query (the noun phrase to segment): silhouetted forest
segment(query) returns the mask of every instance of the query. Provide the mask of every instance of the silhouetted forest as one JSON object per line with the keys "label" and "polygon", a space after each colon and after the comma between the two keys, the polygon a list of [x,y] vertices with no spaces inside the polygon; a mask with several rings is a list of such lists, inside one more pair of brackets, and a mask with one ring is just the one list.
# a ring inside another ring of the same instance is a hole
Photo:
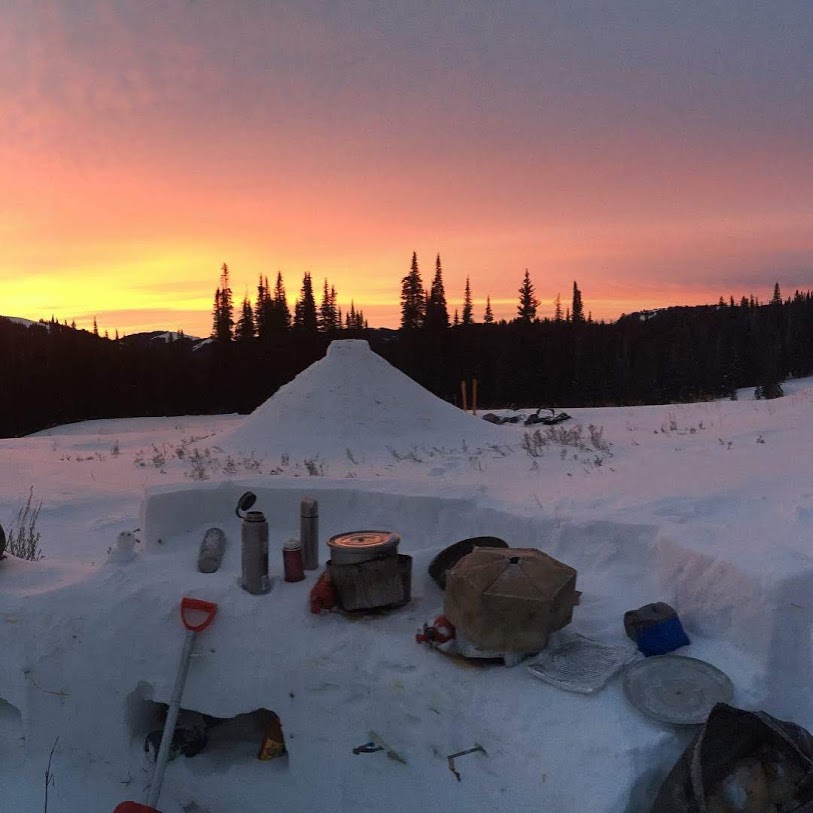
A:
{"label": "silhouetted forest", "polygon": [[[303,312],[316,306],[312,295],[299,302],[292,316],[262,314],[267,330],[260,332],[255,324],[238,335],[224,306],[224,288],[217,289],[212,332],[221,336],[202,343],[181,335],[147,334],[111,339],[53,321],[26,326],[0,317],[0,436],[20,436],[54,425],[99,418],[249,412],[325,353],[331,339],[364,337],[375,351],[438,396],[458,404],[461,380],[478,382],[478,406],[485,409],[510,406],[561,407],[650,404],[691,401],[730,396],[740,387],[754,387],[757,397],[777,397],[784,379],[813,374],[813,294],[799,292],[784,300],[777,285],[768,305],[748,298],[712,306],[678,307],[629,315],[611,323],[595,322],[584,316],[580,293],[574,282],[574,299],[564,315],[558,305],[554,319],[536,319],[534,291],[526,272],[514,321],[475,321],[471,310],[450,324],[441,286],[425,291],[405,277],[401,304],[405,322],[399,330],[370,329],[355,310],[352,323],[338,313],[329,314],[331,291],[325,283],[328,311]],[[265,296],[268,281],[260,280]]]}

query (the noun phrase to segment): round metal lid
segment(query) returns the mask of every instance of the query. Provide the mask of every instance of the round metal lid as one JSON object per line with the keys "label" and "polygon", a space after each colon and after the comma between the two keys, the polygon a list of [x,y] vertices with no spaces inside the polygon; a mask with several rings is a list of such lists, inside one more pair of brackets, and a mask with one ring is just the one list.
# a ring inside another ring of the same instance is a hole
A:
{"label": "round metal lid", "polygon": [[733,696],[733,685],[727,675],[707,662],[685,656],[663,655],[647,658],[632,665],[625,671],[623,681],[624,691],[631,704],[650,718],[663,722],[682,725],[703,724],[713,706],[719,702],[730,702]]}
{"label": "round metal lid", "polygon": [[388,531],[368,530],[363,530],[339,534],[328,539],[328,545],[332,548],[348,551],[370,552],[385,550],[398,544],[400,537],[396,534]]}

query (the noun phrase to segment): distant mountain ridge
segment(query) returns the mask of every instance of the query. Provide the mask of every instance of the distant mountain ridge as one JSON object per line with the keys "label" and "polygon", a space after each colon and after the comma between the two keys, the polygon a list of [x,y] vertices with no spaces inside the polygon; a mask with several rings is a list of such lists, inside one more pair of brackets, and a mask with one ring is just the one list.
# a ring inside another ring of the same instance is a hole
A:
{"label": "distant mountain ridge", "polygon": [[188,342],[194,345],[212,340],[189,335],[182,332],[174,331],[165,331],[157,330],[155,331],[148,331],[129,334],[121,337],[119,341],[130,346],[140,346],[157,342],[171,343],[177,341]]}
{"label": "distant mountain ridge", "polygon": [[45,324],[31,320],[19,317],[4,316],[0,316],[0,318],[8,319],[9,321],[26,326]]}
{"label": "distant mountain ridge", "polygon": [[[130,345],[141,345],[156,341],[162,341],[166,343],[180,340],[189,342],[193,344],[209,340],[176,331],[156,330],[154,331],[144,331],[122,336],[118,341]],[[6,319],[14,323],[29,327],[33,326],[48,327],[51,322],[43,320],[36,321],[21,317],[8,316],[0,315],[0,319]],[[86,332],[91,332],[83,328],[74,328]]]}

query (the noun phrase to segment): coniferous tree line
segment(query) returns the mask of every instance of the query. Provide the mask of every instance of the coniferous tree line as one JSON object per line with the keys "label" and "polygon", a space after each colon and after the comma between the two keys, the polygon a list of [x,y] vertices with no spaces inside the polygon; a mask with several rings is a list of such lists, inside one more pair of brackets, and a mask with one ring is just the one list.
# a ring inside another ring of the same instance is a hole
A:
{"label": "coniferous tree line", "polygon": [[477,378],[480,407],[531,406],[563,407],[677,402],[735,396],[737,388],[754,387],[757,397],[779,396],[784,378],[813,374],[813,292],[797,292],[783,299],[778,283],[768,304],[751,297],[722,299],[714,306],[677,307],[628,315],[609,323],[593,321],[574,280],[569,305],[557,294],[551,315],[539,315],[540,299],[528,269],[520,278],[514,319],[495,320],[489,294],[481,311],[476,312],[470,281],[467,277],[460,310],[450,315],[440,255],[436,256],[431,283],[425,287],[415,252],[401,284],[401,329],[370,329],[362,312],[352,302],[343,314],[334,286],[323,280],[319,305],[310,272],[304,275],[294,307],[290,309],[281,271],[272,285],[260,275],[253,304],[247,293],[235,309],[227,264],[222,266],[213,304],[211,341],[196,342],[180,333],[171,340],[150,333],[134,337],[100,336],[96,323],[90,332],[52,321],[28,327],[0,318],[0,436],[22,435],[54,425],[95,418],[183,414],[249,412],[324,353],[334,338],[367,338],[374,350],[440,397],[457,403],[460,381]]}
{"label": "coniferous tree line", "polygon": [[343,319],[342,309],[338,306],[336,289],[325,278],[321,296],[321,304],[317,307],[312,278],[309,272],[304,273],[301,289],[292,314],[289,308],[282,273],[278,272],[273,292],[270,288],[267,276],[259,276],[254,306],[247,295],[243,298],[236,322],[229,278],[229,267],[224,263],[221,269],[220,284],[215,293],[212,313],[213,319],[211,337],[224,344],[231,341],[246,342],[255,339],[262,341],[281,337],[291,330],[300,335],[313,336],[319,333],[331,335],[342,330],[359,331],[368,327],[362,310],[357,310],[353,301]]}

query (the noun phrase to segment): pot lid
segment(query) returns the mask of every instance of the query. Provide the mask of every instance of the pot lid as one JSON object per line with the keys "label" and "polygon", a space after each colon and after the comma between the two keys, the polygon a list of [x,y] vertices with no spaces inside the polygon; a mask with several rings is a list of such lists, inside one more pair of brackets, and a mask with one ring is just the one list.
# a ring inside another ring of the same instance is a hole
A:
{"label": "pot lid", "polygon": [[733,684],[726,674],[707,662],[689,657],[668,654],[650,657],[635,663],[626,670],[623,683],[625,693],[631,704],[648,716],[661,722],[683,725],[702,724],[715,704],[719,702],[729,703],[733,695]]}
{"label": "pot lid", "polygon": [[384,550],[397,545],[401,538],[396,534],[388,531],[370,530],[361,530],[335,535],[328,540],[328,545],[332,548],[345,551],[374,552],[372,551]]}

